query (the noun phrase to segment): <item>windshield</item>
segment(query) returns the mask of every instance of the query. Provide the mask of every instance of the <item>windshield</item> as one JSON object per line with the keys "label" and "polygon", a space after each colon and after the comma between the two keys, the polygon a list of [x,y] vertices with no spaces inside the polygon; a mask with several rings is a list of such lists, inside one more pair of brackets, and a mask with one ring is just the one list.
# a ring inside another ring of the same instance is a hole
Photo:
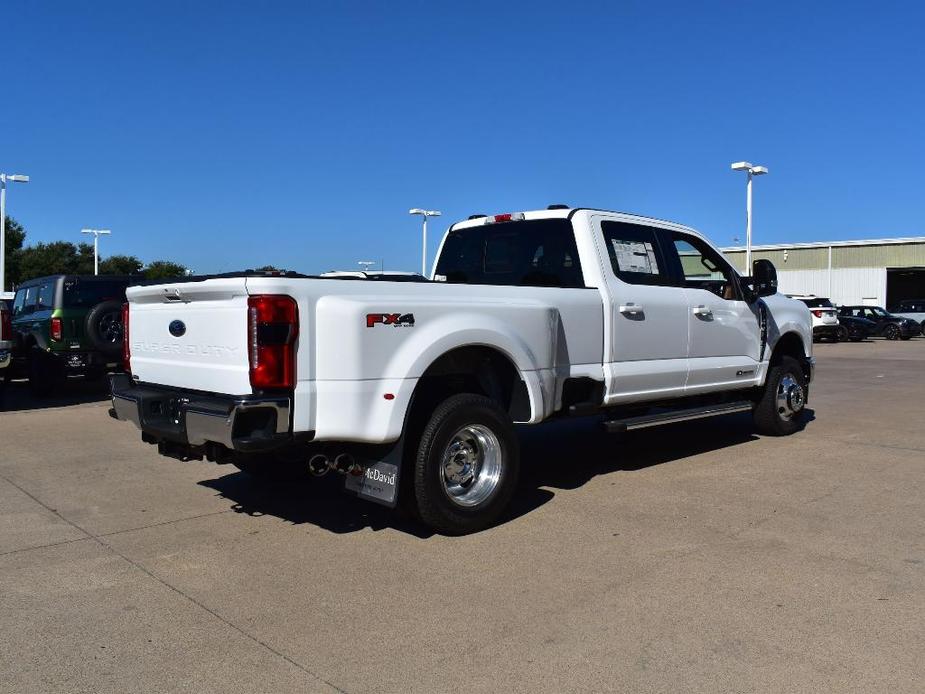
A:
{"label": "windshield", "polygon": [[95,280],[85,281],[75,279],[64,282],[64,307],[89,307],[108,300],[125,301],[125,293],[126,281]]}
{"label": "windshield", "polygon": [[869,310],[874,314],[879,317],[887,317],[891,315],[882,308],[878,307],[874,307]]}

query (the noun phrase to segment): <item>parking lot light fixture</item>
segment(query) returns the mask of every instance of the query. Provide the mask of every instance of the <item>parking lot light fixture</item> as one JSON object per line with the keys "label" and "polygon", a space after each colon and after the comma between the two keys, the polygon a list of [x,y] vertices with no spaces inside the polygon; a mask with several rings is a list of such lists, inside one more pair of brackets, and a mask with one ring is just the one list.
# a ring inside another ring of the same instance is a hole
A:
{"label": "parking lot light fixture", "polygon": [[764,166],[758,166],[746,161],[742,161],[731,164],[731,169],[735,171],[745,171],[747,175],[746,206],[746,251],[745,274],[751,274],[752,223],[752,180],[754,176],[764,175],[768,173],[768,168]]}
{"label": "parking lot light fixture", "polygon": [[6,187],[7,182],[28,183],[30,179],[28,175],[16,174],[11,175],[0,173],[0,295],[5,291],[5,222],[6,216],[5,209]]}
{"label": "parking lot light fixture", "polygon": [[99,235],[110,235],[112,231],[101,229],[82,229],[80,233],[87,234],[92,234],[94,237],[94,275],[99,275],[98,250]]}
{"label": "parking lot light fixture", "polygon": [[409,214],[422,216],[423,220],[422,237],[422,275],[428,277],[427,268],[427,217],[432,217],[441,216],[442,212],[435,210],[427,210],[419,208],[413,208],[409,210]]}

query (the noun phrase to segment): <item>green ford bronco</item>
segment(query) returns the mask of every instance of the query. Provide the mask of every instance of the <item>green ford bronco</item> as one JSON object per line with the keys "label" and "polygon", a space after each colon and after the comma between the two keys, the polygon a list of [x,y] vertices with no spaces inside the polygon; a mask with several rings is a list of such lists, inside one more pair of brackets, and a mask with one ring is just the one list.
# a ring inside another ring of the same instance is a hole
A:
{"label": "green ford bronco", "polygon": [[122,335],[121,307],[125,301],[125,290],[128,285],[141,279],[124,276],[101,276],[56,275],[27,280],[17,288],[12,308],[13,358],[10,366],[11,378],[28,377],[33,391],[40,395],[49,393],[71,375],[82,375],[88,378],[100,377],[109,371],[121,368]]}

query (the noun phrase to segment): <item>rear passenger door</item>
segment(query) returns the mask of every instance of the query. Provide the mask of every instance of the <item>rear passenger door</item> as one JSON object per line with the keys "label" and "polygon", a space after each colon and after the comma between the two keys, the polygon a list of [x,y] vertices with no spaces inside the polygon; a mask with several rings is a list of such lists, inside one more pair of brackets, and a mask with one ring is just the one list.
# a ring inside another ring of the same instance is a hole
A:
{"label": "rear passenger door", "polygon": [[604,275],[610,300],[610,352],[604,366],[607,388],[606,405],[628,400],[644,400],[683,395],[688,369],[688,305],[683,288],[676,285],[662,248],[663,231],[657,227],[599,217],[594,217],[592,227],[604,266]]}
{"label": "rear passenger door", "polygon": [[760,336],[757,301],[750,305],[745,301],[737,274],[719,253],[702,239],[694,235],[670,230],[669,260],[676,274],[679,285],[684,287],[688,309],[686,319],[689,325],[689,373],[685,390],[690,394],[715,390],[731,389],[752,385],[758,375],[758,365],[760,357]]}

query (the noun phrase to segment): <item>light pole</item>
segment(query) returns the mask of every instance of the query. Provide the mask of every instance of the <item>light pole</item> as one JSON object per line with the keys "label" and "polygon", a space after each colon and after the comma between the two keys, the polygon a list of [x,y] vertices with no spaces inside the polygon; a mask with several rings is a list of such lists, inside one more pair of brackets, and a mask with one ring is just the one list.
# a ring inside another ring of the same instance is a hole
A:
{"label": "light pole", "polygon": [[763,166],[757,166],[745,161],[733,163],[731,169],[737,171],[743,171],[747,172],[746,212],[746,261],[745,274],[751,274],[752,223],[752,182],[753,176],[763,175],[768,173],[768,169]]}
{"label": "light pole", "polygon": [[25,183],[29,182],[29,176],[20,174],[10,175],[0,173],[0,295],[5,291],[5,220],[6,216],[5,209],[6,187],[7,182],[16,182]]}
{"label": "light pole", "polygon": [[92,234],[94,237],[94,275],[99,275],[98,249],[98,241],[100,235],[111,235],[111,230],[89,229],[82,229],[81,234]]}
{"label": "light pole", "polygon": [[432,210],[426,210],[419,208],[412,208],[408,213],[412,215],[419,215],[423,217],[422,242],[422,275],[427,276],[427,218],[432,216],[434,217],[442,215],[440,211]]}

